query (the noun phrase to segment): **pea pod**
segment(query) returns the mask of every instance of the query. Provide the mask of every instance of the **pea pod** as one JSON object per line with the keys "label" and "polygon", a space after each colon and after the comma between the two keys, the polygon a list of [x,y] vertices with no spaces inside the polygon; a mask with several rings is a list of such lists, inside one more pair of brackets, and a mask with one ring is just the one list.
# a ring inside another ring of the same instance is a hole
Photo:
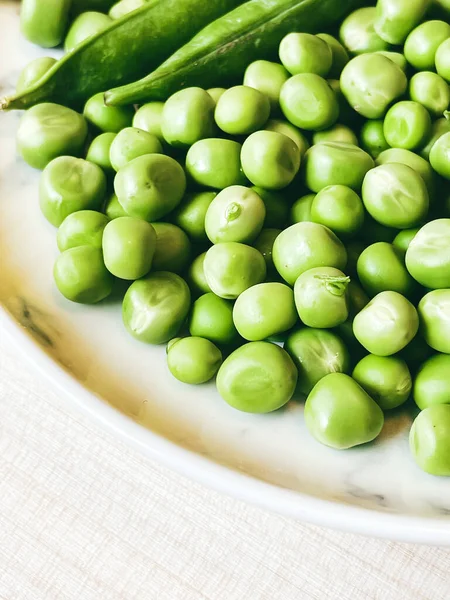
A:
{"label": "pea pod", "polygon": [[39,103],[51,101],[57,103],[77,107],[83,104],[88,98],[113,86],[133,81],[147,73],[163,61],[182,44],[188,40],[205,25],[240,4],[243,0],[160,0],[149,0],[144,6],[115,21],[108,27],[85,41],[55,64],[34,86],[11,98],[0,100],[0,109],[24,109]]}
{"label": "pea pod", "polygon": [[183,46],[156,70],[145,78],[125,86],[108,91],[105,96],[106,104],[127,104],[155,98],[164,99],[179,88],[189,86],[212,87],[236,80],[242,77],[248,64],[257,59],[270,59],[276,53],[281,39],[288,33],[294,31],[308,31],[313,32],[324,29],[341,18],[352,9],[365,3],[360,0],[249,0],[223,17],[208,25],[189,42]]}

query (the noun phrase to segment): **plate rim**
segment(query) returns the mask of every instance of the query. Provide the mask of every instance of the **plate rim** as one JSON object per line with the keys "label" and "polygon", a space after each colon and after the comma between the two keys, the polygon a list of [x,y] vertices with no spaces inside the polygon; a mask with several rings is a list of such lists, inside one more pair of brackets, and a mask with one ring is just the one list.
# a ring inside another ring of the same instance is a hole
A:
{"label": "plate rim", "polygon": [[83,414],[141,454],[184,476],[220,493],[259,507],[282,516],[296,519],[311,524],[351,533],[404,542],[432,545],[450,546],[450,519],[389,513],[320,498],[269,483],[233,469],[181,446],[133,420],[86,387],[68,370],[54,360],[0,302],[0,331],[4,332],[28,362],[39,372],[59,391],[66,404]]}

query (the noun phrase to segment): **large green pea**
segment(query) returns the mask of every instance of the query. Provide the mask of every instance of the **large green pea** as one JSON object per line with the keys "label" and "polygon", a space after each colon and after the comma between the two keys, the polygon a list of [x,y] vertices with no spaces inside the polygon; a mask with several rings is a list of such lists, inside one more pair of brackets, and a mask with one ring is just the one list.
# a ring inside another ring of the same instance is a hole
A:
{"label": "large green pea", "polygon": [[435,192],[436,184],[436,175],[428,161],[411,151],[406,149],[398,148],[389,148],[380,153],[375,163],[378,165],[393,163],[400,163],[409,166],[421,176],[426,185],[430,199],[432,198]]}
{"label": "large green pea", "polygon": [[150,274],[146,277],[133,282],[126,292],[123,302],[123,320],[126,328],[132,336],[141,341],[152,344],[158,344],[165,343],[177,335],[187,316],[190,306],[190,291],[185,281],[177,274],[162,271]]}
{"label": "large green pea", "polygon": [[102,170],[97,165],[83,159],[79,159],[68,156],[62,156],[51,161],[44,169],[39,185],[39,201],[42,212],[49,222],[58,227],[68,215],[77,211],[87,209],[100,209],[106,193],[106,178]]}
{"label": "large green pea", "polygon": [[318,192],[325,187],[332,185],[343,185],[359,191],[366,173],[375,165],[370,155],[356,145],[339,142],[322,142],[310,148],[306,153],[303,171],[307,187],[314,192]]}
{"label": "large green pea", "polygon": [[311,221],[319,223],[328,227],[342,239],[352,237],[362,228],[364,221],[364,207],[360,198],[355,191],[346,186],[340,185],[333,185],[322,189],[314,198],[311,205]]}
{"label": "large green pea", "polygon": [[436,52],[435,59],[435,63],[436,69],[438,74],[442,77],[448,82],[450,82],[450,38],[449,38],[440,44]]}
{"label": "large green pea", "polygon": [[263,60],[258,60],[251,63],[245,71],[243,84],[248,87],[255,88],[264,94],[269,98],[272,109],[279,109],[279,98],[281,87],[289,77],[289,73],[282,64]]}
{"label": "large green pea", "polygon": [[412,150],[421,146],[427,138],[431,129],[431,118],[429,113],[426,108],[417,102],[409,101],[402,101],[393,105],[388,111],[385,117],[383,128],[385,139],[391,147],[402,148]]}
{"label": "large green pea", "polygon": [[68,249],[61,253],[55,262],[53,274],[55,282],[62,295],[73,302],[88,304],[96,303],[109,296],[112,290],[114,278],[105,266],[101,249],[88,245]]}
{"label": "large green pea", "polygon": [[328,228],[319,224],[308,222],[301,222],[293,225],[284,230],[275,240],[273,248],[273,261],[278,272],[288,284],[293,285],[301,274],[311,268],[328,266],[340,269],[345,268],[347,257],[345,247],[336,235]]}
{"label": "large green pea", "polygon": [[146,131],[156,136],[160,141],[164,140],[161,129],[162,114],[164,106],[164,102],[151,102],[143,105],[135,112],[132,123],[133,127]]}
{"label": "large green pea", "polygon": [[383,117],[391,103],[404,94],[407,88],[407,79],[405,74],[399,66],[388,58],[380,54],[363,54],[353,58],[344,68],[341,77],[341,89],[348,102],[356,112],[369,119],[379,119]]}
{"label": "large green pea", "polygon": [[297,379],[297,370],[292,360],[286,352],[277,345],[261,341],[245,344],[233,352],[223,363],[219,370],[217,377],[217,389],[224,400],[233,407],[244,412],[257,413],[266,413],[276,410],[287,403],[291,398],[295,390]]}
{"label": "large green pea", "polygon": [[64,48],[67,53],[71,51],[84,41],[108,27],[112,23],[112,19],[108,16],[100,12],[92,11],[86,11],[78,15],[71,24],[67,33],[64,43]]}
{"label": "large green pea", "polygon": [[167,361],[168,367],[172,375],[181,382],[196,385],[204,383],[212,379],[218,370],[222,362],[222,354],[218,348],[209,340],[198,337],[187,337],[173,340],[168,344],[167,353]]}
{"label": "large green pea", "polygon": [[23,159],[31,166],[38,169],[42,169],[53,159],[63,155],[80,156],[88,131],[87,124],[82,115],[66,107],[51,103],[43,103],[32,107],[25,113],[20,122],[17,132],[17,148]]}
{"label": "large green pea", "polygon": [[222,131],[231,135],[244,135],[252,133],[262,128],[268,120],[270,113],[270,102],[268,97],[258,90],[247,86],[234,86],[223,93],[220,97],[215,108],[214,116],[217,124]]}
{"label": "large green pea", "polygon": [[435,350],[443,353],[450,354],[450,289],[434,290],[426,294],[421,300],[418,307],[422,333],[427,344]]}
{"label": "large green pea", "polygon": [[280,59],[286,69],[293,75],[304,73],[308,74],[313,73],[323,77],[327,76],[332,66],[333,56],[331,49],[327,42],[317,36],[307,33],[299,33],[293,32],[285,36],[280,43],[279,52]]}
{"label": "large green pea", "polygon": [[378,0],[376,8],[376,19],[374,25],[376,33],[384,40],[390,44],[398,45],[403,43],[409,34],[420,22],[430,5],[430,0]]}
{"label": "large green pea", "polygon": [[156,237],[156,245],[152,265],[154,270],[163,271],[168,271],[176,273],[181,273],[189,262],[191,255],[191,243],[185,232],[179,227],[170,223],[156,222],[152,224]]}
{"label": "large green pea", "polygon": [[444,21],[434,20],[430,20],[418,25],[408,36],[405,42],[404,49],[404,53],[409,63],[416,69],[420,71],[430,71],[434,69],[435,65],[435,56],[437,49],[441,43],[450,37],[450,25]]}
{"label": "large green pea", "polygon": [[330,373],[339,372],[348,373],[350,369],[350,356],[346,346],[342,340],[335,332],[324,329],[318,329],[303,327],[290,334],[285,343],[285,349],[291,357],[298,370],[297,390],[307,396],[319,380]]}
{"label": "large green pea", "polygon": [[450,404],[450,355],[446,354],[434,354],[423,363],[418,370],[414,381],[413,394],[415,402],[421,410],[433,405],[440,404]]}
{"label": "large green pea", "polygon": [[71,214],[66,217],[60,226],[57,233],[57,241],[58,249],[62,252],[71,248],[81,246],[88,245],[98,248],[102,247],[103,232],[109,221],[108,217],[102,213],[96,211],[86,210],[82,210]]}
{"label": "large green pea", "polygon": [[341,24],[339,33],[341,41],[351,54],[357,55],[358,54],[369,53],[387,49],[389,48],[389,44],[385,41],[375,32],[374,25],[376,18],[376,7],[365,7],[353,11]]}
{"label": "large green pea", "polygon": [[217,344],[226,345],[232,344],[238,337],[238,333],[233,320],[233,302],[220,297],[210,292],[202,295],[193,303],[189,319],[188,326],[191,335],[203,337]]}
{"label": "large green pea", "polygon": [[377,222],[388,227],[400,229],[407,229],[418,225],[427,214],[429,206],[429,195],[424,181],[420,175],[409,166],[398,163],[390,163],[381,165],[369,171],[365,176],[362,187],[362,198],[366,209]]}
{"label": "large green pea", "polygon": [[246,290],[237,298],[233,310],[233,318],[236,328],[241,336],[250,341],[263,340],[287,331],[294,326],[298,319],[294,301],[294,294],[291,288],[282,283],[270,282],[256,285]]}
{"label": "large green pea", "polygon": [[226,299],[235,299],[244,291],[252,286],[264,281],[266,274],[266,263],[260,252],[254,248],[241,243],[233,242],[217,243],[206,252],[203,267],[206,280],[212,291],[217,295]]}
{"label": "large green pea", "polygon": [[133,280],[141,278],[150,271],[156,246],[156,234],[154,228],[148,222],[132,217],[120,217],[111,221],[104,229],[102,243],[105,265],[112,274],[119,278],[127,280]]}
{"label": "large green pea", "polygon": [[394,409],[403,404],[408,400],[412,387],[412,378],[408,367],[405,361],[395,356],[383,357],[370,354],[360,360],[353,370],[352,377],[370,396],[384,410]]}
{"label": "large green pea", "polygon": [[200,185],[221,190],[232,185],[245,185],[246,179],[241,166],[241,144],[235,141],[216,138],[211,138],[198,141],[192,145],[188,151],[186,158],[186,170],[194,182]]}
{"label": "large green pea", "polygon": [[432,72],[421,72],[415,74],[411,79],[409,85],[409,93],[412,100],[419,103],[429,111],[433,117],[440,117],[448,108],[450,104],[450,89],[448,83],[441,77],[437,74]]}
{"label": "large green pea", "polygon": [[307,326],[317,328],[330,328],[338,326],[348,318],[348,306],[347,287],[351,279],[338,269],[330,267],[320,267],[310,269],[302,273],[295,282],[294,291],[296,308],[301,321]]}
{"label": "large green pea", "polygon": [[58,46],[62,41],[69,17],[69,12],[71,4],[70,0],[50,0],[44,4],[41,0],[23,0],[20,15],[20,23],[21,31],[25,38],[33,43],[46,48]]}
{"label": "large green pea", "polygon": [[410,243],[406,253],[406,266],[411,275],[423,286],[432,289],[446,288],[450,287],[450,219],[438,219],[429,222],[418,231]]}
{"label": "large green pea", "polygon": [[133,118],[134,112],[133,107],[113,106],[107,106],[104,102],[104,94],[101,92],[91,97],[86,103],[84,109],[84,116],[89,123],[103,132],[118,132],[124,128],[130,126]]}
{"label": "large green pea", "polygon": [[359,280],[367,293],[372,297],[381,292],[390,290],[395,291],[408,297],[413,296],[418,290],[418,285],[406,269],[403,253],[392,244],[384,242],[378,242],[369,246],[363,251],[358,259],[357,266],[357,272]]}
{"label": "large green pea", "polygon": [[312,436],[323,444],[336,449],[345,449],[372,441],[377,437],[383,428],[384,420],[383,412],[376,402],[372,399],[356,381],[344,373],[331,373],[322,378],[311,391],[305,403],[305,423]]}
{"label": "large green pea", "polygon": [[412,426],[409,439],[411,452],[415,461],[421,469],[430,474],[440,476],[450,476],[450,405],[444,404],[438,404],[427,408],[420,413],[416,418]]}
{"label": "large green pea", "polygon": [[358,341],[371,353],[380,356],[389,356],[402,350],[416,335],[419,325],[419,318],[415,307],[402,295],[394,291],[384,291],[375,296],[355,317],[353,323],[353,331]]}
{"label": "large green pea", "polygon": [[187,233],[191,240],[199,242],[207,241],[207,236],[205,230],[205,219],[208,208],[217,194],[210,191],[187,194],[181,203],[172,215],[172,220]]}

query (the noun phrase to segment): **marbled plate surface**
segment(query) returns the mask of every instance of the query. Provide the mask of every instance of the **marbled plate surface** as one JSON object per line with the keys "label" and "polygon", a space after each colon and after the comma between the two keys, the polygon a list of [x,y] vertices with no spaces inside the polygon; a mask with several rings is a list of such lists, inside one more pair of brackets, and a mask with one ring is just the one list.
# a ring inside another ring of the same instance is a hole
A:
{"label": "marbled plate surface", "polygon": [[[89,307],[69,303],[60,296],[53,284],[52,270],[57,251],[54,228],[46,222],[39,210],[37,193],[39,173],[29,167],[16,155],[15,134],[21,113],[0,114],[0,303],[18,326],[7,325],[26,353],[37,359],[61,388],[93,414],[150,455],[221,490],[278,511],[318,523],[376,535],[414,541],[450,544],[450,480],[431,477],[419,471],[408,454],[408,431],[413,414],[407,410],[390,415],[380,438],[374,444],[344,452],[333,451],[315,442],[304,427],[301,402],[293,401],[284,409],[270,415],[248,415],[237,412],[223,402],[212,385],[197,387],[185,386],[172,378],[166,367],[164,348],[147,346],[132,339],[122,326],[120,294],[100,305]],[[20,70],[29,60],[49,53],[28,43],[19,35],[18,2],[0,0],[0,96],[12,90]],[[26,330],[34,344],[27,343],[21,331]],[[53,365],[44,359],[44,352],[54,361]]]}

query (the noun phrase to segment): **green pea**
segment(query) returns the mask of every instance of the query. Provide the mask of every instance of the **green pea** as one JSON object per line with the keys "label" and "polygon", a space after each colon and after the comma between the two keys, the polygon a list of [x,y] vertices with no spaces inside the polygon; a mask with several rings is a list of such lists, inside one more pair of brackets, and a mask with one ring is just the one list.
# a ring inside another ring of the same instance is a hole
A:
{"label": "green pea", "polygon": [[110,148],[117,134],[112,132],[106,132],[99,135],[93,139],[87,151],[86,160],[97,165],[107,172],[113,170],[110,158]]}
{"label": "green pea", "polygon": [[48,0],[46,3],[41,0],[23,0],[21,4],[20,21],[21,31],[25,38],[33,43],[46,48],[58,46],[62,41],[69,17],[69,13],[71,2],[68,0]]}
{"label": "green pea", "polygon": [[377,54],[380,54],[391,60],[401,68],[403,72],[407,73],[408,69],[408,63],[404,55],[399,52],[387,51],[377,51]]}
{"label": "green pea", "polygon": [[83,116],[66,107],[51,103],[42,103],[30,108],[21,119],[17,133],[17,148],[23,159],[31,166],[38,169],[43,169],[53,159],[63,155],[78,156],[81,152],[87,136],[87,125]]}
{"label": "green pea", "polygon": [[450,37],[450,25],[444,21],[432,20],[421,24],[411,31],[405,42],[404,49],[404,53],[407,60],[415,69],[422,71],[427,71],[434,70],[435,64],[435,56],[437,49],[441,43]]}
{"label": "green pea", "polygon": [[156,233],[156,245],[153,260],[153,269],[160,271],[168,271],[177,273],[181,273],[187,265],[191,256],[191,244],[189,239],[185,232],[179,227],[170,223],[157,222],[152,224],[153,228]]}
{"label": "green pea", "polygon": [[91,11],[86,11],[77,16],[72,23],[67,33],[64,43],[64,48],[67,53],[71,51],[84,41],[108,27],[112,23],[112,19],[109,16],[99,12]]}
{"label": "green pea", "polygon": [[360,360],[353,370],[352,377],[383,410],[388,410],[396,408],[407,401],[411,392],[412,386],[412,380],[410,372],[406,362],[394,356],[383,357],[370,354]]}
{"label": "green pea", "polygon": [[388,356],[396,353],[403,349],[416,335],[419,324],[418,314],[414,306],[402,295],[394,291],[383,291],[375,296],[355,317],[353,323],[353,331],[358,341],[371,353],[380,356]]}
{"label": "green pea", "polygon": [[298,146],[289,138],[283,134],[271,131],[259,131],[250,135],[243,144],[241,154],[242,167],[246,176],[253,184],[269,190],[277,190],[285,188],[292,182],[300,167],[301,156]]}
{"label": "green pea", "polygon": [[285,68],[293,75],[304,73],[313,73],[326,78],[332,66],[333,56],[331,49],[327,42],[317,36],[306,33],[290,33],[282,39],[279,49],[279,57]]}
{"label": "green pea", "polygon": [[389,48],[389,44],[385,41],[375,32],[374,25],[376,18],[376,7],[365,7],[356,10],[349,15],[342,23],[339,32],[341,41],[350,53],[355,55],[359,54],[370,53]]}
{"label": "green pea", "polygon": [[16,94],[20,94],[29,88],[33,86],[56,64],[57,60],[52,57],[39,57],[27,64],[20,73],[16,85]]}
{"label": "green pea", "polygon": [[264,203],[266,211],[266,215],[264,221],[264,227],[271,228],[276,228],[283,229],[288,221],[289,210],[289,206],[283,194],[271,190],[267,190],[257,186],[253,186],[251,189],[257,193]]}
{"label": "green pea", "polygon": [[384,242],[378,242],[367,247],[360,256],[357,263],[357,274],[362,286],[368,294],[372,297],[381,292],[390,290],[395,291],[408,297],[414,296],[418,289],[417,284],[406,269],[404,261],[404,254],[392,244]]}
{"label": "green pea", "polygon": [[84,109],[84,116],[89,123],[98,129],[104,132],[118,132],[124,128],[130,126],[133,118],[134,112],[133,107],[113,106],[105,105],[103,95],[103,93],[98,93],[91,97],[86,103]]}
{"label": "green pea", "polygon": [[298,370],[297,390],[303,394],[308,395],[319,380],[330,373],[339,372],[348,373],[350,368],[350,355],[343,341],[335,332],[324,329],[318,329],[303,327],[290,334],[286,341],[284,348],[291,357]]}
{"label": "green pea", "polygon": [[429,206],[429,197],[423,178],[409,166],[398,163],[382,164],[368,172],[364,179],[362,190],[362,198],[366,209],[373,218],[383,225],[400,229],[410,228],[418,225],[427,214]]}
{"label": "green pea", "polygon": [[191,290],[193,294],[197,296],[203,294],[211,292],[211,289],[208,284],[204,272],[204,260],[207,252],[203,252],[194,259],[189,268],[187,275],[187,281]]}
{"label": "green pea", "polygon": [[108,217],[100,212],[88,210],[83,210],[71,214],[66,217],[60,226],[57,233],[57,241],[58,249],[62,252],[71,248],[88,245],[97,248],[102,248],[102,242],[103,232],[109,221]]}
{"label": "green pea", "polygon": [[404,42],[410,32],[419,24],[430,4],[430,0],[378,0],[376,8],[376,19],[374,25],[376,33],[384,40],[390,44],[398,45]]}
{"label": "green pea", "polygon": [[207,210],[205,218],[205,230],[208,237],[214,244],[221,242],[250,242],[256,239],[263,226],[266,212],[264,202],[254,190],[243,186],[231,186],[221,191],[212,201]]}
{"label": "green pea", "polygon": [[378,405],[355,380],[343,373],[330,373],[321,379],[315,386],[306,400],[304,417],[306,426],[313,437],[323,444],[336,449],[345,449],[369,442],[376,438],[382,430],[384,422],[383,412]]}
{"label": "green pea", "polygon": [[139,8],[145,4],[149,0],[119,0],[119,2],[115,2],[108,13],[110,18],[115,20],[123,17],[129,13]]}
{"label": "green pea", "polygon": [[339,77],[345,64],[349,61],[349,56],[347,51],[345,48],[336,38],[329,34],[325,33],[321,33],[316,36],[323,40],[327,43],[331,50],[332,54],[332,64],[327,77],[335,78]]}
{"label": "green pea", "polygon": [[203,267],[206,280],[211,290],[217,295],[226,299],[235,299],[248,288],[264,281],[266,274],[266,265],[263,256],[254,248],[241,243],[233,242],[217,243],[206,252]]}
{"label": "green pea", "polygon": [[283,134],[291,139],[298,147],[300,151],[300,157],[302,158],[306,152],[310,145],[307,139],[303,133],[296,127],[287,121],[274,119],[269,119],[265,125],[264,129],[268,131],[272,131]]}
{"label": "green pea", "polygon": [[280,106],[286,118],[294,125],[306,130],[317,130],[329,128],[336,122],[339,115],[339,107],[336,95],[324,79],[315,73],[300,73],[287,80],[280,91]]}
{"label": "green pea", "polygon": [[245,185],[246,179],[241,166],[241,144],[235,141],[216,138],[211,138],[198,141],[190,147],[186,156],[186,170],[194,182],[200,185],[221,190],[232,185]]}
{"label": "green pea", "polygon": [[50,223],[58,227],[68,215],[77,211],[87,209],[100,209],[106,193],[106,178],[102,170],[96,165],[87,161],[67,156],[62,156],[51,161],[43,171],[39,186],[39,200],[41,211]]}
{"label": "green pea", "polygon": [[120,204],[116,195],[113,192],[106,201],[104,208],[104,211],[108,218],[112,220],[121,217],[128,216],[127,214]]}
{"label": "green pea", "polygon": [[334,185],[323,188],[314,198],[311,205],[311,221],[319,223],[328,227],[337,235],[342,238],[351,237],[357,233],[363,225],[364,221],[364,207],[360,198],[351,188],[341,185]]}
{"label": "green pea", "polygon": [[450,132],[450,119],[446,117],[436,120],[432,125],[431,130],[424,146],[419,151],[420,156],[427,160],[429,159],[429,155],[432,147],[437,140],[445,133]]}
{"label": "green pea", "polygon": [[279,346],[266,342],[259,341],[245,344],[233,352],[223,363],[217,375],[217,389],[224,400],[234,408],[245,412],[256,413],[266,413],[276,410],[287,403],[294,393],[297,380],[297,371],[289,355]]}
{"label": "green pea", "polygon": [[197,141],[206,138],[212,137],[215,132],[214,121],[213,117],[215,105],[210,95],[203,89],[196,87],[192,87],[183,89],[175,93],[167,100],[162,111],[161,126],[161,130],[165,140],[172,146],[180,148],[186,148],[192,145]]}
{"label": "green pea", "polygon": [[450,180],[450,132],[442,135],[433,145],[430,151],[429,159],[432,167],[438,174],[447,179]]}
{"label": "green pea", "polygon": [[403,101],[397,103],[389,109],[385,117],[383,129],[385,138],[388,143],[391,147],[403,148],[411,150],[420,147],[425,141],[431,129],[431,118],[426,108],[417,102],[409,101]]}
{"label": "green pea", "polygon": [[126,292],[123,302],[123,320],[126,328],[132,336],[143,342],[151,344],[158,344],[165,343],[177,335],[186,318],[190,308],[190,291],[185,281],[177,274],[161,271],[159,272],[151,273],[144,278],[133,282]]}
{"label": "green pea", "polygon": [[351,188],[356,191],[360,190],[366,173],[375,166],[373,160],[365,151],[355,145],[338,142],[322,142],[309,149],[305,156],[304,169],[304,176],[307,187],[312,191],[317,192],[330,185],[343,185]]}
{"label": "green pea", "polygon": [[436,185],[436,177],[431,166],[428,161],[411,151],[400,148],[389,148],[379,154],[375,164],[379,165],[393,163],[400,163],[409,166],[421,176],[424,181],[427,188],[430,200],[434,194]]}
{"label": "green pea", "polygon": [[293,224],[312,220],[311,215],[311,211],[312,203],[315,197],[315,194],[308,194],[301,197],[295,201],[291,208],[290,215],[290,222]]}
{"label": "green pea", "polygon": [[213,100],[216,105],[219,99],[223,94],[226,90],[226,88],[222,88],[216,87],[218,88],[211,88],[207,90],[208,94],[210,95]]}
{"label": "green pea", "polygon": [[425,340],[430,347],[439,352],[450,354],[450,289],[437,289],[426,294],[421,300],[418,306],[418,310],[421,324],[421,329]]}
{"label": "green pea", "polygon": [[422,285],[427,288],[434,289],[445,288],[450,287],[450,219],[437,219],[426,224],[418,231],[410,243],[406,253],[406,266],[411,275]]}
{"label": "green pea", "polygon": [[97,303],[110,295],[113,285],[113,277],[105,267],[101,249],[88,245],[68,249],[61,253],[55,263],[53,274],[58,289],[64,297],[73,302],[88,304]]}
{"label": "green pea", "polygon": [[233,303],[210,292],[202,295],[193,303],[188,324],[190,334],[194,336],[200,336],[218,344],[225,345],[233,344],[239,336],[233,320]]}
{"label": "green pea", "polygon": [[383,128],[384,120],[367,120],[364,124],[361,130],[360,135],[361,146],[372,158],[377,159],[381,153],[390,147],[385,138]]}
{"label": "green pea", "polygon": [[143,105],[137,110],[133,117],[132,126],[145,131],[154,135],[162,142],[164,139],[161,129],[162,115],[164,106],[164,102],[151,102]]}
{"label": "green pea", "polygon": [[431,406],[441,404],[450,404],[450,355],[446,354],[434,354],[421,365],[415,377],[413,391],[414,399],[419,408],[423,410]]}
{"label": "green pea", "polygon": [[156,246],[156,233],[152,225],[142,220],[126,216],[128,217],[120,217],[109,222],[104,229],[102,244],[105,265],[112,274],[119,278],[127,280],[136,280],[146,275],[151,269]]}
{"label": "green pea", "polygon": [[295,303],[299,317],[306,326],[317,328],[332,328],[344,322],[348,317],[348,306],[347,289],[350,279],[341,270],[330,267],[316,267],[303,272],[296,281],[294,287]]}
{"label": "green pea", "polygon": [[450,405],[440,405],[431,406],[420,413],[416,418],[412,426],[409,439],[411,452],[415,461],[422,470],[430,474],[440,476],[450,476]]}
{"label": "green pea", "polygon": [[448,82],[450,82],[450,38],[440,44],[436,52],[435,59],[435,66],[438,74]]}
{"label": "green pea", "polygon": [[194,385],[204,383],[212,379],[217,372],[222,362],[222,354],[218,348],[209,340],[198,337],[177,338],[169,343],[167,351],[167,361],[168,367],[172,375],[181,382]]}
{"label": "green pea", "polygon": [[269,273],[275,270],[272,254],[273,252],[273,247],[276,237],[281,233],[281,229],[269,228],[267,229],[263,229],[255,241],[253,245],[262,255],[266,263],[267,272]]}
{"label": "green pea", "polygon": [[172,215],[172,220],[187,233],[191,240],[199,242],[207,241],[207,236],[205,230],[205,219],[207,211],[211,203],[216,196],[216,192],[205,191],[187,194]]}
{"label": "green pea", "polygon": [[215,108],[215,119],[217,124],[222,131],[231,135],[244,135],[252,133],[262,128],[268,120],[270,113],[270,103],[269,98],[258,90],[247,86],[235,86],[225,91],[219,99]]}
{"label": "green pea", "polygon": [[279,106],[279,98],[281,87],[289,77],[289,73],[282,64],[263,60],[258,60],[251,63],[245,71],[243,85],[249,87],[253,88],[258,90],[268,97],[272,108],[276,110]]}
{"label": "green pea", "polygon": [[344,67],[341,77],[341,89],[348,102],[356,112],[369,119],[378,119],[383,118],[390,104],[405,93],[407,86],[407,79],[405,74],[399,66],[389,59],[382,55],[374,53],[375,54],[363,54],[355,57]]}
{"label": "green pea", "polygon": [[284,230],[276,239],[273,248],[273,261],[278,272],[288,284],[293,285],[301,274],[311,268],[327,266],[344,269],[347,259],[345,247],[336,235],[328,228],[319,224],[308,222],[301,222],[293,225]]}
{"label": "green pea", "polygon": [[315,144],[326,141],[329,142],[341,142],[351,144],[358,146],[358,140],[355,134],[348,126],[341,124],[336,124],[329,129],[323,131],[315,132],[312,139],[313,144]]}
{"label": "green pea", "polygon": [[160,140],[156,136],[138,128],[129,127],[122,130],[117,134],[110,147],[110,160],[113,168],[116,172],[136,157],[150,154],[162,154],[163,150]]}
{"label": "green pea", "polygon": [[242,337],[250,341],[257,341],[266,339],[291,329],[298,319],[294,301],[294,294],[291,288],[281,283],[272,282],[256,285],[244,291],[236,300],[233,310],[233,319],[237,330]]}
{"label": "green pea", "polygon": [[413,229],[408,229],[400,231],[395,237],[392,243],[394,247],[398,250],[405,256],[411,242],[417,233],[421,228],[411,228]]}
{"label": "green pea", "polygon": [[441,77],[435,73],[429,72],[421,72],[414,75],[411,79],[409,85],[409,93],[412,100],[419,103],[435,117],[440,117],[449,106],[450,102],[450,89],[448,83]]}
{"label": "green pea", "polygon": [[138,157],[134,159],[119,170],[114,181],[114,189],[121,205],[129,215],[149,221],[159,220],[172,211],[181,201],[184,195],[186,187],[186,178],[183,168],[173,158],[160,154],[151,154]]}

